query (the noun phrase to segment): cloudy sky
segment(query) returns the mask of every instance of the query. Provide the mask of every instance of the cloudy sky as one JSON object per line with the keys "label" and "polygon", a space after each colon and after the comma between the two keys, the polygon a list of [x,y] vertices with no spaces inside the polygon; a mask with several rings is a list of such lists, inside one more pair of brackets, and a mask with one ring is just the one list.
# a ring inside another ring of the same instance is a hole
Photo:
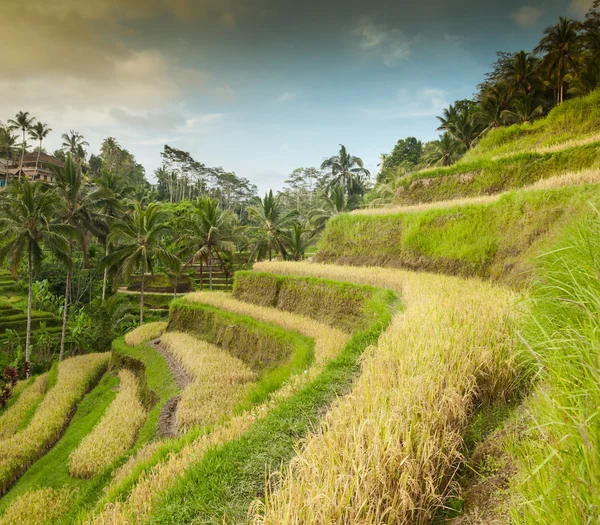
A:
{"label": "cloudy sky", "polygon": [[261,191],[279,187],[295,167],[318,165],[344,143],[354,155],[360,155],[374,172],[380,153],[390,151],[398,139],[411,135],[426,141],[437,136],[435,115],[452,100],[471,96],[498,50],[513,51],[533,48],[543,29],[564,15],[581,18],[592,2],[588,0],[503,0],[424,0],[416,3],[393,0],[93,0],[0,0],[1,37],[14,48],[2,54],[0,82],[0,120],[4,121],[25,109],[53,128],[47,147],[50,151],[60,146],[60,134],[72,128],[82,133],[96,153],[103,138],[111,135],[138,157],[150,176],[160,162],[160,152],[164,143],[189,151],[198,161],[232,170],[256,183]]}

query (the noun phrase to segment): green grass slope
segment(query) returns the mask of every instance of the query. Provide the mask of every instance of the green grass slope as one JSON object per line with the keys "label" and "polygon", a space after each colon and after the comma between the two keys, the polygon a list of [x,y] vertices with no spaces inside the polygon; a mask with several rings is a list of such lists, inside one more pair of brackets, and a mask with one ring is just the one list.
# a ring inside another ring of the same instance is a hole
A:
{"label": "green grass slope", "polygon": [[600,90],[588,96],[569,101],[551,111],[547,117],[530,124],[517,125],[492,131],[483,138],[480,143],[454,165],[446,168],[427,169],[413,174],[402,180],[396,195],[396,202],[400,205],[493,194],[510,189],[522,187],[543,179],[569,172],[593,169],[600,169]]}
{"label": "green grass slope", "polygon": [[533,260],[538,251],[568,223],[591,212],[590,202],[598,203],[600,195],[598,184],[548,190],[512,191],[495,202],[388,215],[340,215],[329,222],[323,235],[316,260],[329,263],[399,267],[465,276],[476,276],[493,279],[513,285],[525,285],[533,273]]}

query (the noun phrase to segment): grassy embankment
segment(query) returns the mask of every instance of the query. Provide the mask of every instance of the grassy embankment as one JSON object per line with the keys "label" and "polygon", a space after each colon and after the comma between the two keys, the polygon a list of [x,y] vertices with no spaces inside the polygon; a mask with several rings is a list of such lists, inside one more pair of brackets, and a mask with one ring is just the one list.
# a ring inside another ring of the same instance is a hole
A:
{"label": "grassy embankment", "polygon": [[547,117],[532,124],[517,125],[492,131],[472,150],[453,166],[424,170],[413,174],[403,180],[396,196],[397,204],[411,204],[493,194],[513,188],[519,188],[562,173],[600,168],[600,114],[599,108],[600,91],[596,91],[587,97],[571,100],[553,110]]}
{"label": "grassy embankment", "polygon": [[576,219],[585,217],[590,211],[588,202],[598,202],[598,185],[581,185],[556,189],[515,191],[504,195],[495,202],[385,215],[340,215],[331,220],[322,238],[317,259],[322,262],[358,265],[373,265],[410,268],[464,276],[479,276],[518,286],[526,285],[534,271],[533,259],[565,225]]}

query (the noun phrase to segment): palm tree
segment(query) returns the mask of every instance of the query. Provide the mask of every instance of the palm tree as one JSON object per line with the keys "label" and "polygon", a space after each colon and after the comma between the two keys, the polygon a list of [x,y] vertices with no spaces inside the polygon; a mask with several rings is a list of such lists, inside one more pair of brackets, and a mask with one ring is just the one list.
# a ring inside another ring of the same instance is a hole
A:
{"label": "palm tree", "polygon": [[145,209],[136,200],[132,213],[124,219],[118,219],[112,226],[107,241],[114,249],[104,262],[109,268],[117,268],[119,277],[126,281],[136,271],[141,269],[140,320],[140,326],[143,325],[144,292],[145,286],[145,275],[147,270],[153,272],[154,260],[164,263],[170,268],[176,268],[178,262],[176,257],[160,245],[162,236],[170,229],[167,223],[169,215],[158,202],[151,202]]}
{"label": "palm tree", "polygon": [[311,211],[309,216],[309,220],[313,228],[314,234],[324,229],[326,222],[331,218],[341,213],[349,212],[351,208],[349,200],[342,185],[335,185],[327,191],[320,194],[319,199],[320,207]]}
{"label": "palm tree", "polygon": [[101,145],[100,151],[103,159],[106,164],[106,169],[110,172],[112,172],[117,162],[122,150],[117,140],[113,137],[109,137],[104,139]]}
{"label": "palm tree", "polygon": [[207,197],[198,197],[193,209],[191,219],[187,226],[185,234],[181,236],[181,244],[193,247],[195,251],[187,264],[207,260],[209,270],[209,290],[213,290],[213,282],[212,271],[214,256],[220,260],[219,252],[231,252],[235,250],[234,220],[236,216],[231,212],[222,210],[219,205],[219,200]]}
{"label": "palm tree", "polygon": [[30,116],[29,112],[19,111],[14,119],[10,119],[8,122],[10,129],[20,129],[22,132],[22,150],[20,163],[19,170],[19,179],[23,164],[26,146],[26,140],[25,136],[26,132],[30,130],[35,120],[35,117]]}
{"label": "palm tree", "polygon": [[[104,190],[104,203],[103,210],[107,224],[110,227],[111,222],[116,218],[118,214],[124,207],[123,203],[132,195],[134,188],[130,185],[121,177],[110,171],[104,171],[101,176],[97,181],[98,186]],[[103,273],[102,302],[106,297],[106,292],[108,277],[108,268],[105,267]],[[107,241],[107,235],[100,235],[99,238],[105,247],[105,256],[109,256],[109,245]]]}
{"label": "palm tree", "polygon": [[287,237],[286,242],[288,246],[288,259],[299,261],[305,259],[305,251],[310,245],[313,239],[310,231],[305,226],[298,222],[293,222],[287,233]]}
{"label": "palm tree", "polygon": [[362,159],[349,154],[345,146],[340,144],[340,150],[338,154],[327,159],[321,164],[321,169],[331,171],[332,179],[331,184],[338,184],[342,183],[350,190],[356,182],[358,176],[362,174],[368,176],[370,175],[369,171],[364,168],[364,164]]}
{"label": "palm tree", "polygon": [[[77,233],[77,239],[83,250],[84,255],[87,259],[87,247],[88,241],[87,232],[91,232],[98,236],[105,235],[107,226],[97,209],[110,197],[102,188],[90,191],[85,182],[80,166],[73,162],[73,157],[68,152],[64,167],[56,170],[56,193],[63,203],[64,208],[61,217],[63,223],[72,226]],[[64,354],[71,286],[73,274],[72,261],[72,242],[69,242],[68,256],[66,260],[67,268],[65,299],[63,310],[63,321],[59,359],[63,360]]]}
{"label": "palm tree", "polygon": [[505,81],[511,95],[518,93],[529,93],[535,90],[540,85],[540,81],[538,73],[539,59],[530,53],[524,51],[520,51],[514,55],[507,65],[505,76]]}
{"label": "palm tree", "polygon": [[33,274],[39,267],[44,254],[44,248],[52,250],[62,260],[68,255],[68,238],[72,232],[70,227],[52,220],[62,212],[62,204],[54,192],[48,190],[43,183],[24,180],[11,185],[0,197],[0,230],[4,233],[0,249],[0,261],[9,260],[14,274],[16,273],[23,258],[27,257],[28,291],[25,355],[27,375],[30,375],[31,319],[33,296]]}
{"label": "palm tree", "polygon": [[544,37],[534,51],[536,53],[545,53],[543,60],[545,66],[550,70],[555,72],[557,85],[557,102],[560,106],[564,100],[564,90],[565,78],[569,70],[575,68],[581,49],[581,42],[580,35],[581,23],[565,17],[561,17],[558,24],[546,28],[544,32]]}
{"label": "palm tree", "polygon": [[248,218],[258,224],[250,230],[256,235],[256,242],[253,256],[261,258],[268,254],[269,260],[272,260],[273,250],[278,250],[285,259],[288,255],[285,246],[285,231],[287,227],[291,225],[296,216],[296,211],[286,213],[283,208],[281,201],[280,196],[275,197],[272,190],[262,199],[256,197],[254,205],[247,207]]}
{"label": "palm tree", "polygon": [[498,87],[492,87],[483,94],[479,111],[476,112],[474,116],[475,121],[485,127],[481,134],[483,134],[492,129],[495,129],[503,125],[502,113],[507,107],[507,106],[504,94]]}
{"label": "palm tree", "polygon": [[511,105],[511,109],[502,111],[502,118],[506,124],[523,123],[529,123],[543,115],[544,108],[538,96],[534,93],[523,93],[514,97]]}
{"label": "palm tree", "polygon": [[64,133],[61,137],[63,141],[62,144],[62,150],[71,154],[77,160],[80,165],[85,156],[85,152],[84,147],[89,147],[89,143],[85,141],[83,137],[79,132],[72,130],[71,129],[69,134]]}
{"label": "palm tree", "polygon": [[29,130],[29,134],[32,139],[39,141],[39,145],[37,158],[35,167],[37,172],[40,157],[42,149],[42,145],[43,141],[48,135],[52,130],[48,125],[39,121]]}
{"label": "palm tree", "polygon": [[8,127],[0,127],[0,151],[4,151],[6,163],[5,166],[5,187],[8,183],[8,168],[9,162],[13,152],[17,149],[16,146],[17,137],[13,135],[11,129]]}
{"label": "palm tree", "polygon": [[427,150],[424,156],[425,163],[429,165],[434,165],[447,167],[454,163],[462,154],[464,151],[464,146],[449,133],[445,133],[444,135],[441,135],[438,141],[433,141],[430,147],[426,148]]}

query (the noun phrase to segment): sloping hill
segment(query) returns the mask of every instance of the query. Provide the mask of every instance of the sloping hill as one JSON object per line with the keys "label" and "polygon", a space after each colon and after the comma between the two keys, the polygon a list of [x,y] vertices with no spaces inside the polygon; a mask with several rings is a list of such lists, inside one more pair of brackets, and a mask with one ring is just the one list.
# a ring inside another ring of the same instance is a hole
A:
{"label": "sloping hill", "polygon": [[586,97],[571,100],[552,110],[548,116],[531,124],[516,125],[492,131],[457,163],[449,167],[423,170],[410,175],[401,181],[396,196],[396,204],[412,204],[492,194],[532,184],[537,181],[565,173],[600,168],[600,90]]}

